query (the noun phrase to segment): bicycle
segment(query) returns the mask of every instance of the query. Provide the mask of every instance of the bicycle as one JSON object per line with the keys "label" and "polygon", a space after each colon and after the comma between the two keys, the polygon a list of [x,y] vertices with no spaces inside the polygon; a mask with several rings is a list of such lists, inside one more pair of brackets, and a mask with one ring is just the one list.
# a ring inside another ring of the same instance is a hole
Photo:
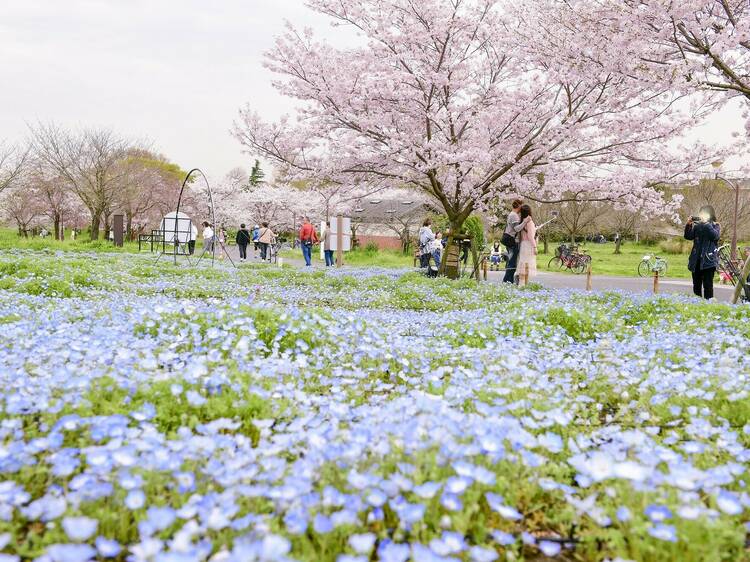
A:
{"label": "bicycle", "polygon": [[660,276],[666,275],[667,270],[667,262],[665,259],[655,255],[647,255],[642,258],[637,270],[640,277],[648,277],[657,271]]}
{"label": "bicycle", "polygon": [[582,274],[587,270],[592,259],[587,253],[578,251],[578,245],[561,244],[556,250],[556,254],[548,263],[548,269],[558,268],[559,269],[567,268],[577,274]]}

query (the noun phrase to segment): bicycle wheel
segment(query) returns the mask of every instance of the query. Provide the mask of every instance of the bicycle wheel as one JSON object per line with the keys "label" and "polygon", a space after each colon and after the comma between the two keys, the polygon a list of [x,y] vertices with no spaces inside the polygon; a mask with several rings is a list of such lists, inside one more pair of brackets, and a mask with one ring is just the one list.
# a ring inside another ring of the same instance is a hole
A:
{"label": "bicycle wheel", "polygon": [[576,275],[579,275],[588,269],[589,264],[589,260],[587,260],[584,256],[580,256],[582,257],[578,258],[572,268],[571,268]]}
{"label": "bicycle wheel", "polygon": [[654,270],[658,271],[660,276],[665,276],[667,271],[667,261],[663,259],[660,258],[656,260],[656,263],[654,267]]}
{"label": "bicycle wheel", "polygon": [[562,259],[558,256],[554,256],[556,257],[551,258],[548,264],[547,268],[548,270],[553,269],[562,269],[563,265]]}
{"label": "bicycle wheel", "polygon": [[648,277],[651,275],[652,271],[650,262],[646,260],[642,260],[638,267],[638,273],[640,277]]}

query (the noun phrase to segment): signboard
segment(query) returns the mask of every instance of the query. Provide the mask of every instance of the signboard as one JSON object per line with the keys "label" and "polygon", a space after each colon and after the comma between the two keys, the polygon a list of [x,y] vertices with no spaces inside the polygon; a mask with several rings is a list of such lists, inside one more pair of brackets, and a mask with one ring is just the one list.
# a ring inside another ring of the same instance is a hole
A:
{"label": "signboard", "polygon": [[[343,244],[342,251],[351,251],[351,218],[342,218],[343,225],[342,232]],[[334,251],[338,251],[338,244],[337,217],[332,217],[330,229],[331,233],[330,238],[330,249]],[[328,228],[323,220],[321,223],[320,233],[324,233],[326,228]],[[324,243],[320,243],[321,259],[322,259],[324,247]]]}
{"label": "signboard", "polygon": [[178,214],[172,211],[162,219],[160,226],[160,230],[163,234],[165,243],[174,243],[176,234],[178,244],[185,244],[192,240],[196,240],[198,232],[197,228],[192,222],[189,216],[181,212]]}
{"label": "signboard", "polygon": [[[351,218],[347,217],[342,217],[342,251],[347,252],[351,250]],[[338,251],[338,232],[337,228],[338,224],[338,217],[332,217],[330,220],[330,229],[331,233],[330,238],[330,249],[334,251]],[[324,221],[321,225],[321,233],[325,227],[326,228]]]}

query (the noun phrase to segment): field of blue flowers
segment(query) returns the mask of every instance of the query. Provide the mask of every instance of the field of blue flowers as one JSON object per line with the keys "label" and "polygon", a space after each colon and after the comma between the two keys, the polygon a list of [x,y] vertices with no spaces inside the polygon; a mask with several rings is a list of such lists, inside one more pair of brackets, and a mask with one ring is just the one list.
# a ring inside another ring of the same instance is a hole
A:
{"label": "field of blue flowers", "polygon": [[244,562],[253,560],[354,561],[530,560],[738,561],[750,559],[747,542],[750,516],[750,321],[750,307],[702,303],[692,299],[521,289],[428,279],[413,272],[364,269],[330,272],[258,267],[195,269],[133,255],[81,254],[5,251],[0,260],[0,561],[81,562],[91,560]]}

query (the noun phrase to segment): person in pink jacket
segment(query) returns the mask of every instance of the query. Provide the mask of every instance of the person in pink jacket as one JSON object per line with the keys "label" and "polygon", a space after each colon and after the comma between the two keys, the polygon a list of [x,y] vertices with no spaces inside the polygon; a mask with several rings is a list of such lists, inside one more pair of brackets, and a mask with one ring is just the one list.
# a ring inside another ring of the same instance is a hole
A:
{"label": "person in pink jacket", "polygon": [[522,228],[520,232],[520,244],[519,257],[517,265],[516,282],[518,282],[519,277],[528,271],[528,276],[525,282],[530,282],[537,274],[536,258],[537,254],[536,226],[533,220],[530,206],[525,204],[520,207],[520,216]]}

